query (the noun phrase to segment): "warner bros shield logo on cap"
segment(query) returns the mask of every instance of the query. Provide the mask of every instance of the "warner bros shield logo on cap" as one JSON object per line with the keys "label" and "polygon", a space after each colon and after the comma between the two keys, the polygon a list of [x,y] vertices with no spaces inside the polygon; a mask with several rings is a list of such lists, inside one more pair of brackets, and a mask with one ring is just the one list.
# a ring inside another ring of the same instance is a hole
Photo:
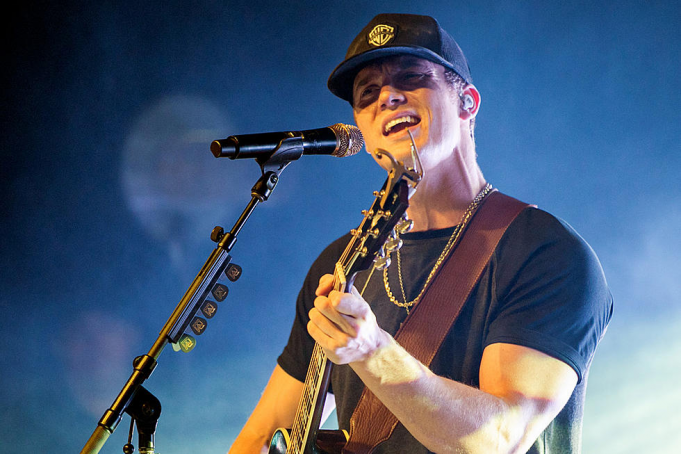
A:
{"label": "warner bros shield logo on cap", "polygon": [[388,25],[384,24],[380,24],[375,26],[367,36],[368,42],[372,45],[378,47],[382,46],[389,43],[395,36],[395,27]]}

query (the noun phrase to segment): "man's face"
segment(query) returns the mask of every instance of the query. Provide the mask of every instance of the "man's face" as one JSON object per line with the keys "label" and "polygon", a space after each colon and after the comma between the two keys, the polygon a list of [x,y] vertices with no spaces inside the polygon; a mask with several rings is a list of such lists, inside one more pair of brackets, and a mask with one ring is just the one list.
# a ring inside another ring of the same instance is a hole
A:
{"label": "man's face", "polygon": [[[410,163],[411,142],[406,128],[411,131],[422,161],[426,170],[438,165],[442,160],[450,158],[460,139],[459,99],[445,79],[443,66],[419,58],[406,56],[386,58],[362,69],[355,78],[353,89],[353,108],[355,120],[364,137],[367,150],[372,153],[377,147],[386,150],[405,163]],[[387,165],[387,159],[381,159],[378,164]]]}

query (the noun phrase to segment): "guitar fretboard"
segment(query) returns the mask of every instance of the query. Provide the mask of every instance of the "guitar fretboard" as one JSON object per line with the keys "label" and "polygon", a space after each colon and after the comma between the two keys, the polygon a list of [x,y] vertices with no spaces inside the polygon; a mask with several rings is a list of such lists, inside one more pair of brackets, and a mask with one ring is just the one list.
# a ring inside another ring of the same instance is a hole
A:
{"label": "guitar fretboard", "polygon": [[[291,452],[295,454],[303,454],[311,429],[313,410],[317,405],[317,401],[322,398],[320,389],[326,368],[330,366],[328,359],[319,344],[315,343],[306,378],[303,394],[299,403],[291,433],[291,444],[289,448],[293,449]],[[323,401],[318,403],[323,406]]]}

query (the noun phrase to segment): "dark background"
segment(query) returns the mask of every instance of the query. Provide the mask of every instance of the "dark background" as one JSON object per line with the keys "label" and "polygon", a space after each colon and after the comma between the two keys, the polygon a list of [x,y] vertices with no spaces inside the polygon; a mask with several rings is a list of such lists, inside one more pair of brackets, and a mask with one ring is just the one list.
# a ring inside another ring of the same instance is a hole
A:
{"label": "dark background", "polygon": [[[681,442],[679,409],[681,268],[679,263],[681,218],[680,41],[681,9],[676,1],[562,2],[421,1],[418,7],[407,1],[279,2],[149,0],[145,2],[25,2],[6,8],[3,21],[0,258],[0,305],[4,343],[0,357],[0,452],[79,452],[130,374],[132,358],[148,351],[164,323],[213,248],[208,235],[216,223],[229,229],[247,202],[260,170],[253,161],[215,160],[208,149],[211,140],[238,133],[308,129],[352,120],[351,109],[327,91],[325,81],[356,33],[378,12],[408,12],[435,15],[466,52],[482,101],[476,132],[479,160],[488,180],[505,192],[549,210],[575,227],[599,254],[616,301],[616,314],[591,370],[584,432],[584,453],[673,452]],[[329,241],[356,226],[385,175],[365,153],[352,158],[306,157],[290,165],[270,200],[256,210],[231,254],[244,271],[192,353],[164,352],[147,386],[164,404],[156,438],[159,453],[225,452],[255,404],[288,334],[295,296],[309,264]],[[120,453],[129,429],[127,416],[101,452]]]}

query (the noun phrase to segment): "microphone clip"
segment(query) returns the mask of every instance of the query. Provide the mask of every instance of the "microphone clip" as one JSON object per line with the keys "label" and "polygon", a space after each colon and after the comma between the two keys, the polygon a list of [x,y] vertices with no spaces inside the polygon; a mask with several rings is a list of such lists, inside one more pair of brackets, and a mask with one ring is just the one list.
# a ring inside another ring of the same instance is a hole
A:
{"label": "microphone clip", "polygon": [[303,155],[304,149],[303,139],[302,135],[295,135],[289,132],[289,137],[282,139],[272,151],[270,155],[263,154],[255,158],[261,169],[263,175],[272,172],[278,175],[293,161],[297,160]]}

